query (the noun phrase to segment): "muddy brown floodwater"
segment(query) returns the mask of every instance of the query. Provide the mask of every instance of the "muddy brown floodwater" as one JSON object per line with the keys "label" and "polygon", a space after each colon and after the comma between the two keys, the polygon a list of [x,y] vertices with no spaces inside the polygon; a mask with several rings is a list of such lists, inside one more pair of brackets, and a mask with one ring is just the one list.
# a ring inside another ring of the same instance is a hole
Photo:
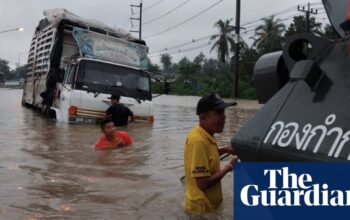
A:
{"label": "muddy brown floodwater", "polygon": [[[185,213],[182,207],[184,196],[184,188],[179,179],[183,174],[183,146],[186,135],[197,122],[194,108],[199,97],[161,96],[154,100],[154,111],[155,121],[153,125],[138,122],[132,123],[125,129],[134,139],[134,144],[129,147],[114,150],[102,151],[94,151],[94,145],[97,139],[102,135],[98,125],[72,125],[54,122],[35,111],[21,106],[21,100],[22,90],[0,89],[0,219],[146,219],[190,219],[191,217]],[[239,105],[226,111],[227,118],[224,132],[216,136],[221,145],[228,144],[232,136],[260,107],[255,101],[239,101]],[[200,217],[206,219],[232,219],[233,211],[233,174],[229,173],[223,180],[224,202],[220,208],[212,214]]]}

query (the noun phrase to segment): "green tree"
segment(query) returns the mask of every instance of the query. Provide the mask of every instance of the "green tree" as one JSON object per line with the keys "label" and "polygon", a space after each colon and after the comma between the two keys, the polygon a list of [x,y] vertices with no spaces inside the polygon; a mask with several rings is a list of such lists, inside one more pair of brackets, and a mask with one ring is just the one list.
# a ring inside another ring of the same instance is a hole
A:
{"label": "green tree", "polygon": [[27,64],[26,64],[22,66],[18,66],[15,70],[13,70],[10,72],[13,77],[14,78],[19,79],[21,78],[25,78],[25,76],[27,69]]}
{"label": "green tree", "polygon": [[10,67],[8,66],[9,62],[7,60],[1,59],[0,60],[0,72],[7,74],[10,73]]}
{"label": "green tree", "polygon": [[212,36],[211,36],[210,40],[216,40],[210,51],[210,52],[216,49],[217,53],[218,60],[223,63],[226,63],[229,57],[230,47],[234,47],[234,40],[232,36],[233,27],[231,26],[230,25],[230,20],[223,21],[221,19],[215,23],[214,27],[216,27],[219,29],[219,33]]}
{"label": "green tree", "polygon": [[328,39],[335,40],[340,38],[332,26],[333,25],[327,24],[326,24],[324,28],[320,33],[320,36]]}
{"label": "green tree", "polygon": [[199,74],[201,70],[201,66],[195,63],[190,61],[187,57],[183,57],[178,63],[176,66],[176,72],[183,75],[188,77],[189,78],[193,78],[193,76]]}
{"label": "green tree", "polygon": [[251,38],[254,40],[253,45],[257,50],[260,54],[281,50],[282,47],[283,37],[282,35],[285,30],[285,25],[281,22],[280,18],[275,20],[274,16],[270,16],[270,17],[261,19],[263,20],[263,24],[259,25],[255,30],[255,36]]}
{"label": "green tree", "polygon": [[150,61],[148,67],[148,72],[150,73],[151,79],[151,83],[152,93],[156,93],[158,94],[162,92],[163,90],[163,85],[158,77],[158,76],[160,73],[160,67],[156,64],[152,64]]}
{"label": "green tree", "polygon": [[241,59],[240,66],[240,74],[239,76],[240,80],[249,81],[251,81],[253,76],[254,68],[255,64],[259,57],[259,55],[255,49],[251,48],[243,41],[240,44],[240,61]]}
{"label": "green tree", "polygon": [[205,60],[205,61],[202,66],[202,72],[206,75],[213,77],[215,76],[215,71],[216,71],[219,64],[219,62],[215,59],[209,58],[211,59]]}
{"label": "green tree", "polygon": [[[306,22],[306,17],[302,15],[298,16],[296,16],[293,18],[293,22],[291,23],[286,31],[285,36],[287,38],[295,34],[304,33],[308,32],[307,31]],[[316,22],[315,17],[311,17],[310,20],[309,25],[309,29],[310,33],[312,33],[316,35],[320,35],[320,31],[322,26],[322,23]]]}
{"label": "green tree", "polygon": [[174,71],[178,74],[175,81],[176,81],[176,86],[175,92],[179,92],[179,89],[183,91],[180,92],[181,95],[187,94],[188,95],[196,95],[198,91],[198,75],[201,71],[201,67],[200,65],[190,61],[187,57],[183,57],[178,63],[173,65],[174,67]]}
{"label": "green tree", "polygon": [[[239,71],[238,86],[238,90],[239,98],[248,99],[255,99],[256,97],[255,87],[253,85],[252,78],[253,80],[254,67],[256,62],[259,57],[259,55],[255,49],[250,47],[244,41],[240,41],[240,54]],[[231,59],[232,71],[235,75],[235,71],[233,67],[234,67],[235,58],[234,55]]]}
{"label": "green tree", "polygon": [[159,73],[160,72],[160,68],[159,65],[155,64],[149,63],[148,67],[148,71],[152,74],[153,73]]}
{"label": "green tree", "polygon": [[163,70],[166,72],[170,71],[170,69],[172,62],[171,63],[172,57],[168,54],[161,54],[160,60],[163,66]]}
{"label": "green tree", "polygon": [[195,57],[193,62],[196,64],[201,65],[202,65],[205,60],[206,59],[204,54],[201,52],[200,53],[200,54]]}
{"label": "green tree", "polygon": [[[204,55],[201,53],[192,61],[185,57],[183,57],[178,63],[172,63],[170,68],[173,74],[168,77],[165,75],[157,82],[153,79],[152,86],[152,91],[155,93],[165,93],[165,80],[166,78],[169,85],[170,94],[183,95],[195,95],[200,96],[215,92],[219,94],[223,97],[231,97],[233,85],[233,75],[230,68],[230,64],[221,62],[216,59],[205,59]],[[247,44],[242,41],[241,44],[241,53],[239,85],[239,90],[240,98],[251,99],[257,98],[254,86],[253,88],[252,78],[255,62],[258,58],[258,54],[254,48],[249,48]]]}

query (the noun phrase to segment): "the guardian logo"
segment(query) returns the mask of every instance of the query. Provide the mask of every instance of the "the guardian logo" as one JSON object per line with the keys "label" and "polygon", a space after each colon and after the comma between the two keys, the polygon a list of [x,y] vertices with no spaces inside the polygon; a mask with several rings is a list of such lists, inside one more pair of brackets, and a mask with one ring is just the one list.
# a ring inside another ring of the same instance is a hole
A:
{"label": "the guardian logo", "polygon": [[[234,220],[254,220],[258,219],[265,220],[307,220],[311,219],[324,220],[334,219],[341,220],[349,220],[350,202],[350,163],[321,162],[242,162],[235,165],[234,176],[234,193],[233,210]],[[345,151],[350,154],[350,148]]]}
{"label": "the guardian logo", "polygon": [[276,206],[281,207],[297,206],[332,207],[341,207],[350,206],[350,190],[345,190],[333,189],[331,186],[324,182],[314,182],[312,174],[306,173],[298,174],[290,172],[288,167],[284,167],[280,169],[264,169],[263,174],[264,180],[268,181],[267,187],[262,188],[258,185],[253,184],[245,185],[240,189],[240,201],[246,206],[254,207],[255,206],[267,206],[272,207]]}

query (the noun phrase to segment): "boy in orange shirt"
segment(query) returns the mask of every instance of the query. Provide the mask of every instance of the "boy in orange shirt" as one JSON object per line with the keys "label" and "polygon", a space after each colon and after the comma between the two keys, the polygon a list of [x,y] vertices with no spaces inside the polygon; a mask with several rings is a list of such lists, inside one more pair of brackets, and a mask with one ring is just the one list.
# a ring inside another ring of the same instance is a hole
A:
{"label": "boy in orange shirt", "polygon": [[115,148],[127,146],[133,143],[133,141],[130,136],[126,132],[122,131],[117,131],[113,123],[110,119],[107,119],[101,122],[101,129],[104,134],[97,142],[95,146],[96,150],[115,149]]}

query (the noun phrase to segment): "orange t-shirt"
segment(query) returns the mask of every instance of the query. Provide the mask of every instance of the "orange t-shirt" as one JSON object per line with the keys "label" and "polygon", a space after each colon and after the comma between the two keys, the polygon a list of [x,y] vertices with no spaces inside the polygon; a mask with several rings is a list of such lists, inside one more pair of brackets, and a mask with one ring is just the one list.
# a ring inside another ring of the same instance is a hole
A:
{"label": "orange t-shirt", "polygon": [[97,142],[95,146],[95,149],[99,150],[108,149],[126,146],[132,144],[133,142],[132,138],[129,136],[127,132],[121,131],[115,131],[114,139],[113,141],[109,141],[104,134]]}

